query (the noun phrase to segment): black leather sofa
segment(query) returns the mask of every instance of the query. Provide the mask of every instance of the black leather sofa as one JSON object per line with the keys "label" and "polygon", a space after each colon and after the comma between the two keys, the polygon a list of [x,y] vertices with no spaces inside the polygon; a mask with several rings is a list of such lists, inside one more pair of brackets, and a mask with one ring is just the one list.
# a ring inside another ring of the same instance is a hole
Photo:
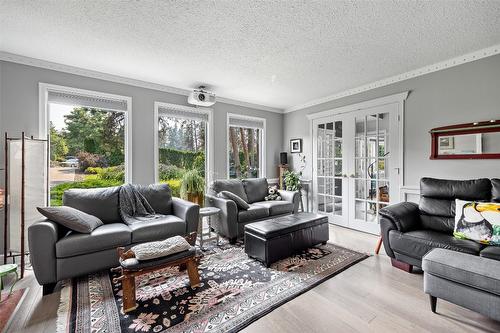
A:
{"label": "black leather sofa", "polygon": [[394,204],[380,210],[381,220],[380,219],[381,233],[385,250],[392,261],[393,266],[411,272],[413,266],[422,267],[422,257],[434,248],[443,248],[493,259],[500,260],[500,247],[483,245],[473,241],[457,239],[453,235],[455,215],[455,199],[491,202],[500,202],[500,179],[448,180],[429,178],[422,178],[420,182],[420,204],[409,202]]}

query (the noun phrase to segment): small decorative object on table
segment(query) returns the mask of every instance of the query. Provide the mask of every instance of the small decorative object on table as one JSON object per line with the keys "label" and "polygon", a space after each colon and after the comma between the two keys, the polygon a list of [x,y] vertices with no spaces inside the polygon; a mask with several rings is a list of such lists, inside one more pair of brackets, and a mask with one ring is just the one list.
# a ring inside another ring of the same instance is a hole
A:
{"label": "small decorative object on table", "polygon": [[3,288],[3,278],[7,275],[12,273],[16,275],[16,278],[13,284],[11,285],[10,290],[8,295],[11,295],[12,293],[13,288],[16,283],[18,279],[17,266],[16,264],[7,264],[3,265],[0,265],[0,301],[1,299],[1,291]]}
{"label": "small decorative object on table", "polygon": [[[207,241],[216,240],[216,244],[219,245],[219,234],[213,231],[212,221],[212,217],[217,216],[217,218],[220,212],[220,209],[215,207],[205,207],[200,209],[199,214],[198,237],[200,244],[200,248],[203,248],[203,243]],[[208,218],[208,231],[206,232],[203,231],[203,220],[204,216]],[[206,236],[208,238],[203,238]]]}
{"label": "small decorative object on table", "polygon": [[121,276],[113,279],[114,284],[121,280],[123,295],[123,312],[126,313],[136,309],[135,277],[168,267],[177,266],[182,270],[187,269],[191,287],[197,287],[200,283],[200,279],[197,264],[196,249],[188,244],[193,244],[197,234],[194,232],[183,238],[179,236],[175,236],[162,241],[139,244],[126,251],[124,247],[119,247],[118,250],[120,266],[111,270],[121,272]]}

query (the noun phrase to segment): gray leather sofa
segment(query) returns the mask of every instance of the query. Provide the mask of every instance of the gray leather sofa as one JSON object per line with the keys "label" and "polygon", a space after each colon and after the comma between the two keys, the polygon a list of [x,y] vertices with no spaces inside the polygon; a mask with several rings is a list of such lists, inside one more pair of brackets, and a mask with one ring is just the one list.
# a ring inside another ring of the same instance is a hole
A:
{"label": "gray leather sofa", "polygon": [[[225,237],[229,238],[230,242],[234,243],[237,238],[242,238],[244,234],[244,227],[246,224],[266,219],[270,217],[296,213],[298,209],[300,197],[298,191],[292,191],[278,190],[282,200],[272,201],[265,201],[268,191],[268,183],[266,178],[252,178],[250,179],[243,179],[217,180],[212,183],[206,196],[206,201],[207,205],[217,207],[221,209],[220,217],[215,226],[216,232]],[[247,202],[251,207],[247,210],[239,209],[234,201],[216,196],[223,190],[231,192],[237,195]]]}
{"label": "gray leather sofa", "polygon": [[51,293],[58,281],[118,266],[117,247],[129,247],[138,243],[160,240],[176,235],[184,235],[197,230],[199,214],[199,206],[190,202],[171,196],[170,188],[166,185],[142,186],[140,191],[146,198],[157,214],[164,215],[150,222],[140,222],[133,225],[127,225],[122,221],[119,211],[119,193],[120,187],[114,187],[98,189],[72,189],[65,192],[63,196],[63,204],[77,209],[100,218],[105,223],[88,234],[83,234],[71,231],[60,225],[47,219],[43,219],[36,222],[28,228],[28,237],[31,261],[37,281],[42,285],[44,294]]}

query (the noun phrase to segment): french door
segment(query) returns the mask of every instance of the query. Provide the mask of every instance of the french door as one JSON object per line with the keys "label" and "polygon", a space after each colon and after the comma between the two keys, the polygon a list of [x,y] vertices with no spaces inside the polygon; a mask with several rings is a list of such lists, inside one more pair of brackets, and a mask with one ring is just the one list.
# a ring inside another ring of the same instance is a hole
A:
{"label": "french door", "polygon": [[399,132],[398,104],[389,104],[375,107],[313,120],[313,167],[315,211],[328,215],[331,223],[379,235],[379,210],[390,203],[396,202],[398,198],[400,175]]}

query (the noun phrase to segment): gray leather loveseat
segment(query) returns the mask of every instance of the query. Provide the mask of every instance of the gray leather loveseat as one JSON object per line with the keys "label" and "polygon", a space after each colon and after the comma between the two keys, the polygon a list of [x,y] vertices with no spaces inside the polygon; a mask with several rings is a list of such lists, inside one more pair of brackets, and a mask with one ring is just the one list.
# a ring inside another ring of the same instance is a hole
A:
{"label": "gray leather loveseat", "polygon": [[[238,238],[242,238],[244,234],[244,227],[246,224],[270,218],[271,217],[296,213],[298,209],[300,197],[298,191],[292,191],[278,190],[282,200],[272,201],[265,201],[265,198],[268,194],[268,183],[266,178],[252,178],[246,179],[215,180],[210,186],[209,193],[206,197],[207,205],[217,207],[221,209],[220,218],[215,227],[217,233],[228,238],[232,244]],[[217,195],[222,191],[228,191],[237,195],[250,205],[250,209],[239,209],[234,201]]]}
{"label": "gray leather loveseat", "polygon": [[84,234],[71,231],[60,225],[47,219],[43,219],[30,226],[28,230],[28,236],[31,261],[37,281],[42,285],[44,294],[51,293],[55,285],[59,281],[118,266],[117,247],[128,247],[139,243],[164,239],[176,235],[183,235],[197,230],[199,214],[199,206],[190,202],[171,196],[171,190],[167,185],[140,186],[139,190],[149,202],[156,214],[162,215],[154,220],[141,222],[130,225],[125,224],[122,220],[119,211],[119,198],[120,186],[98,189],[72,189],[65,192],[63,196],[63,204],[97,217],[105,224],[95,229],[89,234]]}

